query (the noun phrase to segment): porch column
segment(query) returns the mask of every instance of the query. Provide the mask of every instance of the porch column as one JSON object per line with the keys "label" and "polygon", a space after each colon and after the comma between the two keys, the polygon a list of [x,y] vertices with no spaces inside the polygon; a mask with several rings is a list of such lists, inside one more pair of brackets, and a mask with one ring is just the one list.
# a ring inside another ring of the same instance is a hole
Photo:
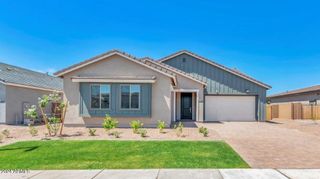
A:
{"label": "porch column", "polygon": [[176,121],[176,91],[173,91],[173,119],[175,123]]}
{"label": "porch column", "polygon": [[199,121],[199,91],[196,91],[196,121]]}

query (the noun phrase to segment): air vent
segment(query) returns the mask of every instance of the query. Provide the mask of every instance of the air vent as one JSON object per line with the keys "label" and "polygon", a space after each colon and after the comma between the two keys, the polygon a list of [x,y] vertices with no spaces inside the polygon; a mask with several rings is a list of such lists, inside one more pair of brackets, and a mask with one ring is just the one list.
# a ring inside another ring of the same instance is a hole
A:
{"label": "air vent", "polygon": [[186,62],[186,58],[182,58],[182,62]]}

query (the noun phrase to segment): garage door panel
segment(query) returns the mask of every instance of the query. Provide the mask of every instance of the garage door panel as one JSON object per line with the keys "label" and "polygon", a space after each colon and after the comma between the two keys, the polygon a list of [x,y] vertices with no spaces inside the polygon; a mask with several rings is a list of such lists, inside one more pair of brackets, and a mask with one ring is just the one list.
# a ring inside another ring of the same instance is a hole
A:
{"label": "garage door panel", "polygon": [[255,102],[255,96],[206,96],[205,99],[205,121],[255,121],[255,107],[256,109]]}

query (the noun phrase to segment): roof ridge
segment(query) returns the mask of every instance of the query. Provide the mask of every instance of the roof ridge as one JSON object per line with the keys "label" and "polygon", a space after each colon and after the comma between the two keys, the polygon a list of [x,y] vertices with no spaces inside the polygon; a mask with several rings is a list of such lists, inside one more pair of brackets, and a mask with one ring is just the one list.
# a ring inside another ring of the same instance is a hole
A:
{"label": "roof ridge", "polygon": [[302,88],[295,89],[286,91],[286,92],[277,93],[269,96],[267,97],[274,97],[283,96],[295,94],[300,93],[302,93],[316,91],[320,90],[320,85],[313,85],[313,86]]}

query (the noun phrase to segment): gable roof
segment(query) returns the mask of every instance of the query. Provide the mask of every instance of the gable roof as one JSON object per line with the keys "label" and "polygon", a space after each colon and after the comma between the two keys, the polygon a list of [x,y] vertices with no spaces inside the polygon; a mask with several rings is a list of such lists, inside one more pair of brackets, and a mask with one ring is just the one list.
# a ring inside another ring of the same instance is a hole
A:
{"label": "gable roof", "polygon": [[23,68],[3,63],[0,62],[0,82],[7,85],[19,86],[22,87],[33,88],[42,90],[57,91],[62,91],[63,87],[63,83],[61,79],[43,73],[37,72]]}
{"label": "gable roof", "polygon": [[271,86],[266,84],[251,77],[237,70],[232,69],[217,63],[210,60],[201,56],[186,50],[183,50],[179,51],[170,55],[160,59],[158,61],[162,63],[175,57],[184,54],[186,54],[202,61],[216,67],[228,72],[235,75],[252,82],[267,89],[270,89],[271,87]]}
{"label": "gable roof", "polygon": [[145,57],[147,58],[143,58],[139,60],[142,61],[142,62],[155,68],[157,68],[163,71],[164,71],[174,74],[172,75],[176,75],[178,74],[194,81],[201,84],[205,85],[208,84],[204,81],[198,78],[183,71],[166,64],[158,62],[159,61],[154,61],[154,60],[148,57]]}
{"label": "gable roof", "polygon": [[320,93],[320,85],[317,85],[309,87],[293,90],[285,92],[272,95],[268,96],[268,98],[272,98],[285,96],[290,95],[294,95],[302,93],[315,92],[319,91]]}
{"label": "gable roof", "polygon": [[125,58],[126,59],[136,63],[152,70],[160,73],[168,77],[172,78],[174,83],[176,83],[176,78],[174,74],[160,69],[155,68],[144,63],[135,57],[124,52],[117,50],[113,50],[109,51],[99,55],[86,60],[71,66],[63,69],[53,74],[56,76],[60,77],[64,76],[63,75],[81,68],[88,65],[102,60],[106,58],[114,55],[118,55]]}

